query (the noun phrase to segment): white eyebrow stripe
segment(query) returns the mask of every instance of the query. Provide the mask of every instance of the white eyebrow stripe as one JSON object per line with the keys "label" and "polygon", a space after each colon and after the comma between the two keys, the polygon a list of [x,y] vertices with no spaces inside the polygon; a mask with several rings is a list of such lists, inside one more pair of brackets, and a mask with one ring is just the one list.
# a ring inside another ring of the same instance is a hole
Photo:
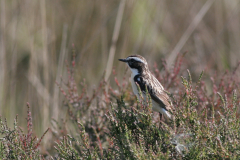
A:
{"label": "white eyebrow stripe", "polygon": [[135,59],[134,60],[144,63],[145,64],[147,63],[141,59],[137,57],[128,57],[127,60],[131,59]]}

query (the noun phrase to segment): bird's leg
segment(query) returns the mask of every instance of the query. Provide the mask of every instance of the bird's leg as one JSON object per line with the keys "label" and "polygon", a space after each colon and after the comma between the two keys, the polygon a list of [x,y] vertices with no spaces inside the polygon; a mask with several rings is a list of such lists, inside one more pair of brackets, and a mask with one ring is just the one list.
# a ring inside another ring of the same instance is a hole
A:
{"label": "bird's leg", "polygon": [[162,115],[159,111],[160,123],[162,120]]}
{"label": "bird's leg", "polygon": [[159,125],[159,129],[162,129],[162,115],[159,111],[159,117],[160,121]]}

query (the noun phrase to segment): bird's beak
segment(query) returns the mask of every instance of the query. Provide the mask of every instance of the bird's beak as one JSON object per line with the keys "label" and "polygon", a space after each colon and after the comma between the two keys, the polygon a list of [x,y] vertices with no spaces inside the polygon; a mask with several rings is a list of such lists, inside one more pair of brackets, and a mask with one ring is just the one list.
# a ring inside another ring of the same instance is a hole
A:
{"label": "bird's beak", "polygon": [[119,61],[125,62],[125,63],[129,61],[125,59],[119,59]]}

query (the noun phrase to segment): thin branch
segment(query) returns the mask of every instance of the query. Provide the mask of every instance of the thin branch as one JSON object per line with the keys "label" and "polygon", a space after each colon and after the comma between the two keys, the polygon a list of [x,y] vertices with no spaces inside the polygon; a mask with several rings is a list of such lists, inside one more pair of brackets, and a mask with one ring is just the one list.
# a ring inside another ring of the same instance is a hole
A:
{"label": "thin branch", "polygon": [[169,69],[171,65],[172,65],[175,60],[177,56],[177,55],[185,44],[187,40],[188,40],[190,36],[196,28],[200,22],[203,18],[204,16],[212,5],[215,0],[208,0],[202,7],[201,9],[195,17],[185,32],[182,36],[181,38],[173,50],[170,54],[167,60],[167,65]]}
{"label": "thin branch", "polygon": [[124,10],[125,6],[124,8],[126,0],[121,0],[118,11],[116,20],[113,34],[111,47],[110,48],[108,60],[106,68],[105,81],[107,81],[108,80],[111,73],[114,59],[116,48],[116,43],[118,39],[119,35],[120,29],[121,24]]}

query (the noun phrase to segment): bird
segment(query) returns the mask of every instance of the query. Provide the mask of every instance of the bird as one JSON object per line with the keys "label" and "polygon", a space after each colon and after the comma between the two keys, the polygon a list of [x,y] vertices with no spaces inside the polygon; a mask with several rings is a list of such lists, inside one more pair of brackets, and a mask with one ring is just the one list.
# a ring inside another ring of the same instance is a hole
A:
{"label": "bird", "polygon": [[173,115],[170,112],[173,110],[172,103],[167,93],[164,88],[161,84],[150,71],[148,65],[148,64],[145,58],[139,55],[131,55],[124,59],[119,59],[119,61],[124,62],[127,64],[131,71],[131,75],[130,79],[132,87],[134,93],[138,98],[139,100],[140,95],[137,84],[138,84],[143,96],[146,102],[146,89],[151,98],[152,102],[152,110],[160,113],[160,120],[162,114],[167,121],[168,121],[173,119]]}

